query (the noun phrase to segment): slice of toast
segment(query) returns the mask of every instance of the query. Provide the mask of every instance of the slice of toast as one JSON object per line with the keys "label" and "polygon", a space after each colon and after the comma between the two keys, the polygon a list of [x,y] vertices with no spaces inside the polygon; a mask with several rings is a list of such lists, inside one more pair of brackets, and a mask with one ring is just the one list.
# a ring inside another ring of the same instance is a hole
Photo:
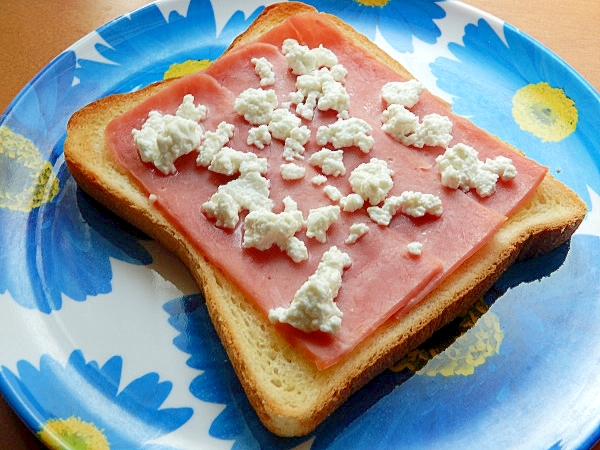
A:
{"label": "slice of toast", "polygon": [[[264,425],[275,434],[282,436],[295,436],[308,434],[354,392],[359,389],[376,375],[427,339],[433,332],[463,312],[484,294],[506,269],[518,258],[533,256],[549,251],[569,239],[586,215],[586,205],[569,189],[548,174],[525,204],[513,213],[491,240],[473,255],[407,314],[398,319],[387,321],[340,362],[321,371],[286,341],[258,308],[246,299],[234,282],[207,261],[206,255],[200,254],[182,233],[160,214],[146,194],[114,160],[105,144],[105,128],[110,121],[150,97],[171,81],[164,81],[132,93],[107,97],[91,104],[74,114],[68,125],[68,134],[64,149],[68,168],[81,188],[122,217],[154,238],[180,258],[189,269],[204,294],[211,319],[250,401]],[[234,41],[228,51],[252,40],[292,15],[307,12],[314,12],[314,8],[298,3],[281,3],[267,8],[248,29]],[[353,38],[355,44],[405,77],[411,76],[401,65],[366,38],[334,16],[327,16],[334,25]]]}

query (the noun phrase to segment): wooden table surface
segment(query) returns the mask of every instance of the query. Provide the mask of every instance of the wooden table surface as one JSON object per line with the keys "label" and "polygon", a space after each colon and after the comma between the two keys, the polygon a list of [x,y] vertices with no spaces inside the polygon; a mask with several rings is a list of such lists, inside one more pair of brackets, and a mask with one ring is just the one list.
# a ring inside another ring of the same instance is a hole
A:
{"label": "wooden table surface", "polygon": [[[24,86],[34,76],[57,55],[77,40],[111,19],[150,2],[146,0],[62,0],[58,2],[43,0],[0,0],[0,66],[3,80],[0,84],[0,111],[4,111],[10,102]],[[544,44],[562,58],[600,91],[600,2],[595,0],[530,0],[526,1],[508,0],[467,0],[464,2],[488,12],[510,23]],[[0,449],[34,449],[42,447],[15,415],[5,401],[0,396]]]}

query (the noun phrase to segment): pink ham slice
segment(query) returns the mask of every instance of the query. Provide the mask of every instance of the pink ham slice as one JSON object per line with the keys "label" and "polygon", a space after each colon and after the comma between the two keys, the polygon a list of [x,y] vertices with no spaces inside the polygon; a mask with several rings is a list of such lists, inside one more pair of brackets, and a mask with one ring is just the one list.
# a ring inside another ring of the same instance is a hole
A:
{"label": "pink ham slice", "polygon": [[[251,299],[267,314],[270,309],[279,306],[288,306],[297,290],[315,270],[322,255],[332,245],[336,245],[351,256],[353,264],[345,273],[343,287],[337,298],[338,305],[344,312],[343,329],[333,337],[320,333],[306,336],[306,342],[318,342],[324,353],[312,355],[321,367],[332,364],[359,342],[360,336],[370,331],[395,312],[402,300],[414,297],[433,278],[441,272],[442,264],[436,258],[426,255],[421,258],[410,258],[406,249],[407,241],[398,234],[388,229],[365,236],[359,245],[349,246],[344,243],[351,225],[356,219],[345,213],[330,229],[326,246],[305,238],[310,254],[309,260],[299,264],[294,263],[276,247],[267,251],[241,250],[242,224],[232,231],[218,228],[202,214],[200,207],[227,178],[216,175],[203,168],[196,167],[194,153],[176,161],[177,175],[165,176],[141,161],[131,138],[131,129],[140,127],[150,110],[173,113],[177,106],[173,100],[191,92],[197,101],[208,106],[209,118],[201,124],[207,129],[214,129],[222,119],[235,124],[238,128],[230,145],[241,148],[247,126],[233,111],[233,96],[206,74],[195,74],[176,81],[142,104],[110,123],[107,129],[107,142],[120,164],[124,166],[147,192],[157,195],[156,204],[179,229],[183,230],[211,262],[228,274]],[[307,180],[303,183],[284,182],[278,172],[281,156],[282,144],[275,142],[266,151],[257,153],[270,159],[272,196],[279,210],[283,196],[288,194],[290,185],[295,187],[300,193],[291,195],[296,199],[311,198],[313,206],[329,204],[327,198]],[[373,298],[372,281],[383,278],[396,281],[381,286],[375,293],[377,301],[364,303],[362,299]],[[305,344],[307,353],[315,349]],[[305,209],[312,205],[304,204]]]}
{"label": "pink ham slice", "polygon": [[[289,305],[296,291],[314,271],[323,253],[334,244],[350,255],[354,263],[343,275],[343,285],[335,302],[344,314],[341,328],[334,336],[321,333],[304,333],[286,325],[279,326],[283,333],[321,369],[336,363],[382,323],[408,304],[413,304],[429,292],[440,280],[485,243],[506,218],[461,192],[443,188],[430,158],[398,143],[382,132],[378,121],[383,107],[376,83],[365,83],[359,69],[368,72],[370,80],[396,80],[398,75],[370,58],[363,58],[345,39],[318,16],[298,16],[274,29],[262,38],[267,42],[242,46],[217,61],[204,72],[187,76],[171,83],[152,98],[111,122],[107,130],[107,144],[117,159],[148,193],[158,195],[156,205],[198,248],[210,261],[222,270],[267,314],[271,308]],[[399,195],[404,189],[436,194],[443,199],[444,214],[439,218],[410,219],[399,214],[388,227],[379,226],[369,220],[364,209],[352,214],[344,212],[328,232],[327,243],[323,245],[301,234],[296,235],[306,242],[310,256],[307,261],[296,264],[277,248],[264,251],[241,249],[242,221],[234,231],[218,228],[201,213],[200,205],[209,199],[219,185],[231,179],[195,166],[195,152],[176,161],[176,175],[166,176],[141,161],[131,135],[132,128],[140,128],[151,109],[173,114],[184,94],[193,93],[196,102],[208,106],[208,118],[201,123],[205,130],[213,130],[224,120],[237,126],[235,133],[228,145],[239,150],[254,151],[258,156],[268,158],[271,193],[276,212],[282,210],[282,199],[289,194],[306,216],[308,209],[333,203],[310,180],[318,171],[307,163],[309,155],[319,149],[313,139],[318,125],[331,124],[337,118],[331,112],[317,112],[312,123],[313,137],[306,147],[306,160],[296,162],[306,166],[308,175],[301,181],[283,181],[279,173],[283,144],[275,140],[263,150],[248,147],[245,142],[249,125],[233,111],[233,102],[239,93],[249,87],[258,88],[260,83],[250,59],[263,56],[273,63],[277,81],[275,88],[280,102],[288,101],[287,94],[294,89],[294,80],[279,49],[284,38],[293,37],[312,47],[322,44],[334,51],[348,71],[346,86],[351,95],[351,115],[365,119],[372,125],[376,145],[368,156],[355,148],[345,149],[346,176],[329,178],[328,184],[336,185],[345,195],[350,192],[348,177],[353,168],[373,157],[386,160],[394,172],[394,187],[390,195]],[[353,245],[344,244],[350,225],[356,222],[366,222],[372,230]],[[523,190],[498,190],[499,204],[519,205]],[[421,257],[409,256],[405,245],[414,240],[423,241],[425,251]],[[485,133],[471,125],[467,130],[475,136]],[[536,182],[527,177],[528,188],[527,193],[536,188]],[[535,173],[536,164],[525,159]],[[446,245],[449,239],[456,245]]]}
{"label": "pink ham slice", "polygon": [[[350,39],[336,28],[331,26],[327,18],[313,14],[303,14],[290,18],[286,24],[263,36],[260,40],[276,44],[283,40],[288,33],[301,43],[312,48],[321,45],[330,49],[337,55],[340,62],[348,71],[347,81],[348,91],[353,99],[351,115],[369,117],[378,122],[385,105],[379,94],[382,86],[389,81],[407,81],[394,71],[355,46]],[[448,116],[453,123],[453,139],[450,146],[460,143],[466,144],[478,150],[480,159],[494,158],[500,154],[511,158],[519,174],[517,178],[509,182],[498,182],[498,190],[510,191],[502,195],[493,195],[487,198],[481,198],[474,194],[470,194],[475,200],[503,215],[510,215],[527,200],[528,196],[541,182],[548,169],[514,152],[509,145],[474,125],[466,119],[453,113],[449,104],[428,92],[421,94],[419,102],[411,110],[420,117],[432,113]],[[431,164],[435,166],[435,157],[443,153],[445,148],[429,148],[414,150]]]}

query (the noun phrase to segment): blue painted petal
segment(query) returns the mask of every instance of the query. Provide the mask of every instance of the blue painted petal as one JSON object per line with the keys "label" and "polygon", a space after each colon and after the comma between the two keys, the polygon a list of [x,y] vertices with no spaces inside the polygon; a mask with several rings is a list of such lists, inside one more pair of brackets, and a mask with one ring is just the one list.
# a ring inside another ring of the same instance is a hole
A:
{"label": "blue painted petal", "polygon": [[30,362],[22,360],[17,363],[18,377],[6,368],[2,368],[2,379],[18,397],[25,410],[22,414],[41,426],[50,419],[64,419],[74,416],[93,424],[104,433],[113,448],[141,448],[148,441],[158,438],[175,430],[189,420],[193,413],[191,408],[160,408],[170,393],[172,385],[169,381],[160,381],[156,373],[145,374],[124,387],[120,394],[116,394],[121,376],[122,358],[118,356],[111,357],[101,368],[96,361],[86,362],[83,353],[79,350],[72,352],[65,367],[48,355],[43,355],[40,359],[40,369],[36,369]]}
{"label": "blue painted petal", "polygon": [[428,44],[434,44],[441,35],[441,31],[434,21],[434,19],[440,19],[446,16],[443,8],[438,5],[439,0],[433,1],[396,1],[392,0],[389,4],[385,6],[384,11],[380,16],[378,26],[383,37],[397,50],[401,52],[413,52],[412,36]]}
{"label": "blue painted petal", "polygon": [[3,252],[0,262],[4,268],[0,272],[0,291],[8,290],[15,301],[27,308],[34,308],[46,313],[62,308],[63,294],[76,301],[83,301],[89,296],[110,292],[112,275],[110,258],[115,258],[133,264],[148,264],[152,262],[152,256],[139,242],[145,236],[109,212],[87,196],[80,190],[63,165],[57,173],[61,188],[56,198],[27,214],[0,210],[0,222],[5,224],[6,233],[1,234]]}
{"label": "blue painted petal", "polygon": [[435,43],[442,33],[433,20],[445,17],[445,12],[438,4],[445,0],[391,0],[383,6],[367,6],[355,1],[315,0],[305,2],[322,11],[332,13],[339,17],[351,25],[358,31],[373,40],[378,29],[391,46],[400,52],[410,52],[414,50],[412,41],[413,37],[428,43]]}
{"label": "blue painted petal", "polygon": [[159,382],[159,376],[155,373],[149,373],[133,381],[117,396],[120,401],[136,404],[142,404],[145,408],[152,409],[158,409],[171,392],[172,387],[172,383],[168,382]]}

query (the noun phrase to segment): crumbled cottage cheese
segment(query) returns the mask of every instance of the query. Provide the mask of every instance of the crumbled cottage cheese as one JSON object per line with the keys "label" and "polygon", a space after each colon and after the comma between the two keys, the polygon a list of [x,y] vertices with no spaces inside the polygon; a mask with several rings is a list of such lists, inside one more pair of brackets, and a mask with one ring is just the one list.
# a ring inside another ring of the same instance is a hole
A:
{"label": "crumbled cottage cheese", "polygon": [[268,130],[273,138],[284,141],[283,158],[288,161],[295,159],[303,159],[303,155],[305,150],[304,146],[310,138],[311,132],[309,128],[305,125],[301,125],[301,119],[285,108],[277,108],[272,113],[268,126]]}
{"label": "crumbled cottage cheese", "polygon": [[289,136],[285,140],[283,152],[283,158],[288,161],[291,161],[295,159],[304,159],[305,145],[309,140],[311,132],[307,126],[303,125],[292,129]]}
{"label": "crumbled cottage cheese", "polygon": [[282,52],[285,56],[288,64],[294,74],[299,75],[307,74],[322,67],[326,67],[330,68],[338,63],[337,56],[331,51],[321,46],[311,49],[307,46],[301,45],[294,39],[285,39],[282,45]]}
{"label": "crumbled cottage cheese", "polygon": [[258,58],[252,58],[251,61],[255,67],[255,72],[260,78],[260,86],[263,87],[271,86],[275,84],[275,74],[273,70],[273,64],[264,57]]}
{"label": "crumbled cottage cheese", "polygon": [[399,196],[402,212],[406,215],[417,218],[429,214],[435,216],[441,216],[442,212],[443,212],[441,199],[437,196],[431,194],[412,191],[405,191]]}
{"label": "crumbled cottage cheese", "polygon": [[194,105],[194,96],[191,94],[186,94],[183,98],[182,104],[178,108],[175,115],[180,117],[198,122],[205,119],[207,114],[207,110],[206,106],[200,104],[198,105]]}
{"label": "crumbled cottage cheese", "polygon": [[239,220],[239,212],[243,210],[253,211],[258,210],[272,210],[273,206],[273,202],[269,197],[269,190],[270,182],[258,172],[254,171],[250,171],[242,174],[239,178],[234,179],[223,185],[219,186],[216,193],[211,196],[210,200],[201,205],[201,210],[210,218],[216,220],[216,225],[220,227],[229,228],[235,228]]}
{"label": "crumbled cottage cheese", "polygon": [[293,163],[280,164],[280,171],[281,175],[284,180],[298,180],[304,178],[306,172],[306,168]]}
{"label": "crumbled cottage cheese", "polygon": [[337,187],[330,185],[326,186],[325,186],[323,190],[329,199],[335,202],[335,201],[339,201],[343,196],[341,192]]}
{"label": "crumbled cottage cheese", "polygon": [[268,124],[271,120],[272,114],[278,104],[278,100],[275,91],[271,89],[267,90],[251,88],[248,88],[237,97],[234,103],[234,110],[246,120],[250,124],[255,125]]}
{"label": "crumbled cottage cheese", "polygon": [[260,158],[255,154],[251,152],[243,152],[224,146],[214,155],[207,169],[217,173],[231,176],[237,173],[245,173],[251,171],[255,171],[266,175],[268,166],[266,158]]}
{"label": "crumbled cottage cheese", "polygon": [[343,314],[334,302],[341,286],[343,271],[352,264],[351,257],[334,246],[323,254],[322,258],[316,270],[300,288],[296,293],[293,300],[288,308],[279,307],[269,311],[269,318],[271,322],[287,323],[305,332],[320,331],[333,334],[340,328]]}
{"label": "crumbled cottage cheese", "polygon": [[186,94],[175,115],[166,114],[164,115],[157,111],[150,111],[140,130],[133,129],[132,133],[135,144],[138,149],[142,161],[153,163],[155,167],[165,175],[177,172],[174,163],[176,159],[198,148],[201,142],[204,133],[198,122],[206,117],[206,109],[203,105],[193,106],[194,97],[190,94]]}
{"label": "crumbled cottage cheese", "polygon": [[204,139],[198,149],[199,152],[196,161],[197,165],[205,167],[209,166],[215,154],[217,154],[230,139],[233,135],[235,128],[233,124],[230,124],[223,121],[217,127],[216,131],[207,131],[204,136]]}
{"label": "crumbled cottage cheese", "polygon": [[405,191],[399,196],[392,196],[385,199],[382,206],[372,206],[367,209],[368,214],[373,221],[381,225],[388,226],[392,218],[399,210],[406,215],[417,218],[429,214],[439,217],[442,213],[442,203],[440,198],[432,194],[426,194],[419,192],[409,191]]}
{"label": "crumbled cottage cheese", "polygon": [[419,124],[419,120],[418,116],[399,104],[391,104],[382,114],[382,130],[387,133],[395,139],[402,142],[410,135],[414,133]]}
{"label": "crumbled cottage cheese", "polygon": [[284,201],[285,207],[284,211],[277,214],[265,209],[260,209],[249,212],[244,221],[244,234],[242,248],[255,248],[259,250],[266,250],[276,245],[283,251],[285,251],[292,260],[297,263],[302,261],[308,259],[308,251],[303,241],[294,236],[296,233],[301,230],[304,225],[304,220],[301,211],[297,210],[297,205],[289,196]]}
{"label": "crumbled cottage cheese", "polygon": [[301,117],[308,120],[312,120],[314,115],[314,109],[317,108],[322,111],[333,110],[337,111],[339,117],[347,117],[350,102],[350,98],[343,84],[343,82],[346,72],[343,66],[337,65],[330,69],[325,67],[303,75],[298,76],[296,80],[296,91],[290,93],[289,98],[292,104],[296,104],[296,113]]}
{"label": "crumbled cottage cheese", "polygon": [[330,226],[339,218],[340,212],[340,207],[337,205],[329,205],[309,210],[306,222],[306,236],[310,238],[314,238],[321,243],[326,243],[326,233]]}
{"label": "crumbled cottage cheese", "polygon": [[327,177],[321,174],[319,174],[312,177],[311,182],[313,185],[318,186],[319,186],[327,182]]}
{"label": "crumbled cottage cheese", "polygon": [[431,114],[424,116],[422,122],[418,122],[420,118],[400,104],[391,104],[383,113],[381,118],[383,123],[382,127],[383,131],[404,144],[420,148],[424,146],[437,146],[446,147],[452,139],[452,123],[447,117],[436,114]]}
{"label": "crumbled cottage cheese", "polygon": [[302,122],[301,119],[286,108],[277,108],[272,113],[268,126],[268,130],[273,138],[283,141],[290,136],[293,129],[300,127]]}
{"label": "crumbled cottage cheese", "polygon": [[253,127],[249,129],[247,139],[247,145],[253,145],[260,149],[264,149],[265,146],[271,144],[272,137],[266,124],[262,124],[257,127]]}
{"label": "crumbled cottage cheese", "polygon": [[419,256],[422,254],[423,244],[415,241],[408,244],[407,245],[407,249],[410,254],[415,256]]}
{"label": "crumbled cottage cheese", "polygon": [[385,198],[393,185],[392,175],[393,171],[389,169],[386,162],[377,158],[373,158],[367,163],[363,163],[353,170],[349,178],[349,181],[353,191],[361,196],[365,201],[369,201],[370,205],[376,205],[382,202]]}
{"label": "crumbled cottage cheese", "polygon": [[364,203],[364,198],[360,195],[355,193],[351,193],[345,196],[340,199],[340,205],[345,212],[354,212],[363,207]]}
{"label": "crumbled cottage cheese", "polygon": [[336,56],[332,51],[321,46],[311,49],[304,45],[300,45],[295,39],[286,39],[282,46],[282,51],[293,74],[297,75],[296,82],[296,92],[290,93],[290,102],[296,105],[296,112],[299,116],[308,120],[312,120],[315,107],[322,111],[334,110],[338,112],[338,117],[348,117],[350,98],[345,88],[344,83],[347,72],[345,68],[339,64]]}
{"label": "crumbled cottage cheese", "polygon": [[447,149],[444,154],[436,158],[437,167],[441,175],[441,181],[443,185],[455,189],[460,189],[466,192],[474,188],[480,197],[487,197],[491,195],[495,192],[498,178],[507,181],[512,179],[516,176],[517,172],[510,159],[502,156],[497,157],[495,160],[487,159],[485,163],[478,159],[478,152],[471,147],[464,144],[458,144],[453,147]]}
{"label": "crumbled cottage cheese", "polygon": [[369,232],[369,228],[366,224],[362,223],[355,223],[350,226],[350,232],[345,242],[347,244],[353,244],[357,242],[357,240]]}
{"label": "crumbled cottage cheese", "polygon": [[367,133],[372,132],[372,128],[364,119],[354,118],[339,119],[334,123],[328,126],[320,126],[316,134],[317,145],[324,146],[331,143],[335,149],[339,149],[347,147],[356,146],[364,153],[369,153],[374,144],[374,138]]}
{"label": "crumbled cottage cheese", "polygon": [[421,82],[415,79],[404,82],[389,82],[384,85],[381,90],[381,95],[388,105],[391,104],[399,104],[407,108],[411,108],[418,103],[421,94],[425,89]]}
{"label": "crumbled cottage cheese", "polygon": [[309,160],[309,162],[312,166],[319,167],[324,175],[331,175],[335,177],[346,174],[346,169],[343,162],[343,150],[339,150],[321,149],[321,150],[312,154]]}

